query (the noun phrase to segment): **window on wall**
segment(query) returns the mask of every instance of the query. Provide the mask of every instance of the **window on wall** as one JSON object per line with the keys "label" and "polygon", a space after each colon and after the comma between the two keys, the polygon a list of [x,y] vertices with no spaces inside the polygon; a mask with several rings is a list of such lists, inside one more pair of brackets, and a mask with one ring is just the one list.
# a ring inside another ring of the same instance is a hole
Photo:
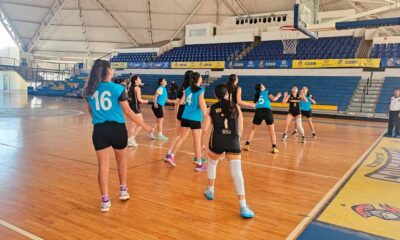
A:
{"label": "window on wall", "polygon": [[193,29],[189,30],[189,36],[191,37],[195,37],[206,36],[206,29],[204,28],[202,29]]}

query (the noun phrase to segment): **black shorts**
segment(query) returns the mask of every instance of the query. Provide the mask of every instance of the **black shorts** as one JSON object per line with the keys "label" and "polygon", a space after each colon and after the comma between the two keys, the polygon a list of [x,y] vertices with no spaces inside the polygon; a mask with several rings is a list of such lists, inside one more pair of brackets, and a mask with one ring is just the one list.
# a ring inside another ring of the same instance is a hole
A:
{"label": "black shorts", "polygon": [[253,120],[253,124],[258,125],[260,125],[264,119],[267,125],[272,125],[274,122],[273,113],[272,115],[272,110],[268,108],[258,108],[260,109],[256,109],[255,114]]}
{"label": "black shorts", "polygon": [[301,114],[300,110],[289,110],[289,114],[290,114],[294,117],[296,117]]}
{"label": "black shorts", "polygon": [[137,114],[141,113],[140,104],[133,102],[129,102],[129,105],[132,111]]}
{"label": "black shorts", "polygon": [[181,122],[181,127],[186,127],[192,129],[201,129],[201,121],[191,121],[193,120],[182,119]]}
{"label": "black shorts", "polygon": [[185,108],[185,105],[179,105],[177,115],[177,119],[181,121],[182,120],[182,116]]}
{"label": "black shorts", "polygon": [[302,110],[301,113],[302,115],[308,118],[312,118],[312,110],[306,111]]}
{"label": "black shorts", "polygon": [[222,153],[229,154],[240,154],[241,152],[240,140],[239,136],[232,138],[232,136],[228,136],[214,133],[210,138],[209,145],[209,149],[213,152],[217,154],[224,154]]}
{"label": "black shorts", "polygon": [[155,108],[154,106],[154,102],[152,105],[152,110],[154,114],[156,117],[157,118],[163,118],[164,116],[164,111],[163,106],[159,105],[158,104],[158,108]]}
{"label": "black shorts", "polygon": [[96,151],[104,149],[110,147],[110,146],[115,149],[123,149],[127,147],[128,137],[126,127],[124,123],[110,122],[104,122],[106,123],[96,124],[95,123],[93,132],[92,137],[93,144]]}

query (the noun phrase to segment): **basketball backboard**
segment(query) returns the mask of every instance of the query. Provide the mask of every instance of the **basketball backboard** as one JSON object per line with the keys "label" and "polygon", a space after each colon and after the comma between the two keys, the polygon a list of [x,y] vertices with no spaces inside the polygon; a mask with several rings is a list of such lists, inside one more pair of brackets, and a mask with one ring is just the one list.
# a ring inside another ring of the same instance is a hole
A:
{"label": "basketball backboard", "polygon": [[318,24],[318,16],[319,4],[319,0],[296,0],[296,4],[294,6],[294,22],[293,26],[298,30],[302,32],[306,35],[317,40],[318,36],[317,32],[314,32],[309,30],[309,26],[313,25]]}

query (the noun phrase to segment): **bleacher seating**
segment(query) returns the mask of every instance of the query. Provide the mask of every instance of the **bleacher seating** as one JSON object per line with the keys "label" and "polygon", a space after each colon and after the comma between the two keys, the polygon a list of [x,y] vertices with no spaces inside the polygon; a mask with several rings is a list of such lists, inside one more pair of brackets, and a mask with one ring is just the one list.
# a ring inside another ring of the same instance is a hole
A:
{"label": "bleacher seating", "polygon": [[187,45],[180,47],[174,48],[167,52],[161,55],[156,61],[161,62],[169,62],[192,61],[225,61],[234,60],[235,56],[244,50],[250,43],[222,43],[220,44],[209,44],[191,45]]}
{"label": "bleacher seating", "polygon": [[321,38],[317,40],[309,39],[302,39],[298,40],[297,50],[297,54],[283,54],[283,46],[282,41],[266,41],[262,42],[249,53],[243,60],[280,60],[287,59],[285,60],[298,59],[320,59],[355,58],[358,47],[360,43],[361,38],[345,37],[331,37],[329,38]]}
{"label": "bleacher seating", "polygon": [[[361,77],[338,77],[316,76],[239,76],[239,84],[244,90],[241,97],[245,100],[253,100],[255,92],[254,88],[255,84],[260,82],[264,84],[271,92],[275,94],[279,92],[290,92],[293,85],[297,85],[300,89],[303,86],[308,86],[310,92],[315,98],[318,104],[327,105],[333,105],[338,106],[338,110],[342,111],[346,110],[355,89],[360,81]],[[226,82],[229,76],[223,76],[207,87],[206,94],[206,98],[213,98],[213,90],[215,85]]]}
{"label": "bleacher seating", "polygon": [[81,74],[70,78],[65,81],[53,81],[47,82],[46,86],[41,86],[36,89],[36,90],[30,87],[28,89],[28,94],[35,95],[49,96],[70,97],[81,97],[81,92],[85,85],[85,79],[89,77],[87,73],[85,74]]}
{"label": "bleacher seating", "polygon": [[397,88],[400,88],[400,77],[387,77],[382,88],[381,93],[379,99],[377,103],[375,112],[378,113],[387,113],[389,109],[390,101],[393,94],[393,90]]}
{"label": "bleacher seating", "polygon": [[120,53],[116,56],[110,59],[111,62],[151,62],[157,55],[157,53],[155,52],[144,52],[142,53]]}
{"label": "bleacher seating", "polygon": [[395,43],[397,44],[392,43],[394,44],[375,44],[372,49],[370,57],[373,58],[400,58],[400,43]]}

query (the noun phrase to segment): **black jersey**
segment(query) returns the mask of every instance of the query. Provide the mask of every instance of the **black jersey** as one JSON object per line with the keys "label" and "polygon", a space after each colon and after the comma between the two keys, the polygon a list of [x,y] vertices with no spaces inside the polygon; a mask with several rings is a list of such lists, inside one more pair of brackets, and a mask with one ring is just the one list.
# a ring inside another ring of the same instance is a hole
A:
{"label": "black jersey", "polygon": [[224,152],[229,153],[240,153],[240,147],[239,128],[238,117],[231,119],[226,118],[226,117],[222,111],[222,104],[223,103],[219,102],[214,104],[210,107],[210,114],[211,120],[213,124],[213,128],[212,133],[210,137],[210,150],[216,153],[220,154]]}
{"label": "black jersey", "polygon": [[300,105],[301,99],[299,94],[298,92],[296,96],[295,97],[292,93],[290,96],[288,101],[289,103],[289,112],[293,112],[292,113],[296,112],[300,112]]}
{"label": "black jersey", "polygon": [[140,112],[140,103],[137,94],[135,90],[137,87],[141,87],[139,85],[135,85],[132,91],[128,91],[128,97],[129,97],[128,101],[130,106],[132,110],[136,113]]}
{"label": "black jersey", "polygon": [[178,89],[177,93],[177,97],[178,99],[182,99],[183,95],[183,93],[185,89],[181,87],[181,88]]}

